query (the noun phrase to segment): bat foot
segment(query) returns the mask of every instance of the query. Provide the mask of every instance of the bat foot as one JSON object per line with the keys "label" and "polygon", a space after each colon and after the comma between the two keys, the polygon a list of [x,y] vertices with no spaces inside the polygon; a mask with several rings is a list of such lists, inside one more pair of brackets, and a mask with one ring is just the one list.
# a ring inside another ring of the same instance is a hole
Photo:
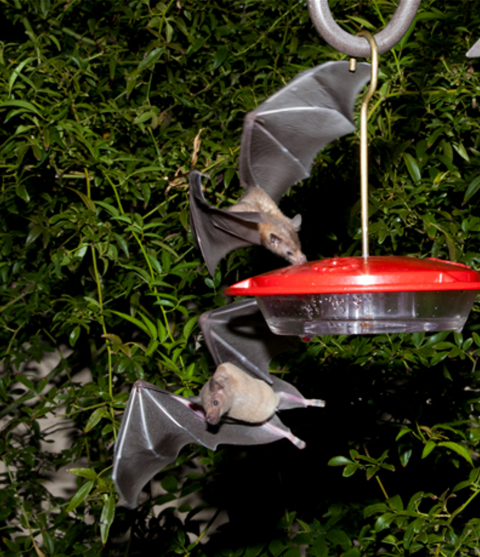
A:
{"label": "bat foot", "polygon": [[319,407],[325,407],[325,401],[320,399],[309,399],[307,400],[306,401],[308,406]]}
{"label": "bat foot", "polygon": [[299,449],[303,449],[306,447],[306,443],[302,440],[292,434],[287,438]]}

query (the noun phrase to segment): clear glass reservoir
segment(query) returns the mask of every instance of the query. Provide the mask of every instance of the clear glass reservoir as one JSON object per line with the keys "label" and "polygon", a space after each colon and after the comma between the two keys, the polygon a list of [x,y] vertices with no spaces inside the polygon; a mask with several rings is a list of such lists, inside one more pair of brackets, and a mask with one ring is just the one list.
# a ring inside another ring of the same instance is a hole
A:
{"label": "clear glass reservoir", "polygon": [[281,335],[295,335],[307,337],[329,334],[366,334],[424,332],[447,330],[461,331],[469,314],[477,293],[476,291],[457,291],[384,292],[366,293],[286,295],[272,296],[256,296],[257,301],[272,332]]}
{"label": "clear glass reservoir", "polygon": [[226,289],[226,293],[232,295],[254,295],[270,328],[276,334],[309,337],[320,334],[366,334],[420,332],[448,330],[461,331],[470,312],[480,286],[480,273],[462,264],[430,259],[419,259],[408,257],[373,256],[368,258],[354,257],[329,259],[284,268],[246,280]]}

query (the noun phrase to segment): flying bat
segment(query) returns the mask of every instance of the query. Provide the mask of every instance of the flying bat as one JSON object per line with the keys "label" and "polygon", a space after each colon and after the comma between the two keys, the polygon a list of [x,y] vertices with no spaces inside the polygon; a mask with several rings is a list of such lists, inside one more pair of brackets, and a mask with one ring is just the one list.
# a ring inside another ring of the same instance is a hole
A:
{"label": "flying bat", "polygon": [[[137,381],[132,389],[115,447],[113,478],[119,494],[126,505],[133,508],[143,487],[153,476],[175,460],[183,446],[189,443],[197,443],[213,450],[220,444],[249,445],[266,444],[286,437],[300,449],[306,446],[280,420],[275,411],[312,405],[322,406],[324,402],[306,400],[295,387],[269,374],[268,369],[271,358],[282,351],[293,348],[298,341],[297,337],[278,337],[270,331],[254,299],[238,301],[200,315],[200,323],[206,343],[217,366],[215,374],[202,389],[202,395],[186,399],[143,381]],[[212,415],[212,409],[218,410],[218,415]]]}
{"label": "flying bat", "polygon": [[[175,461],[180,451],[186,444],[196,443],[213,450],[220,444],[247,445],[267,444],[285,437],[299,448],[305,448],[305,443],[296,437],[280,420],[275,411],[312,405],[323,406],[323,401],[306,400],[293,386],[273,376],[273,387],[259,379],[255,379],[231,364],[224,364],[219,375],[208,381],[205,388],[208,394],[204,398],[209,399],[210,382],[214,381],[213,391],[218,392],[216,384],[229,391],[229,397],[237,400],[234,406],[245,406],[244,411],[233,410],[234,415],[241,415],[243,421],[228,418],[232,408],[228,405],[220,405],[225,416],[213,426],[209,424],[201,405],[201,397],[182,398],[144,381],[137,381],[133,387],[122,422],[115,447],[112,479],[124,504],[132,509],[138,505],[138,497],[144,485],[165,467]],[[258,422],[258,415],[249,412],[262,398],[264,389],[272,392],[263,403],[264,413],[269,418]],[[225,371],[236,380],[243,374],[248,380],[238,387],[226,383]],[[212,407],[217,408],[212,398]],[[256,382],[253,387],[248,381]],[[248,384],[248,390],[243,389]]]}
{"label": "flying bat", "polygon": [[299,342],[297,336],[278,336],[271,332],[255,299],[251,298],[228,304],[224,306],[204,313],[200,317],[199,322],[207,346],[217,366],[225,362],[229,362],[272,385],[272,378],[269,372],[269,364],[273,357],[284,351],[295,349]]}
{"label": "flying bat", "polygon": [[355,130],[353,119],[354,106],[357,96],[370,77],[370,64],[359,63],[355,72],[350,72],[347,60],[326,63],[301,73],[290,82],[245,117],[240,149],[239,170],[241,184],[245,190],[238,203],[221,210],[208,204],[203,196],[201,180],[203,175],[197,171],[191,171],[189,182],[191,228],[196,243],[201,251],[209,271],[212,276],[220,259],[232,250],[251,245],[261,245],[294,264],[306,262],[297,233],[301,224],[300,214],[289,220],[279,209],[277,204],[286,191],[297,182],[310,176],[310,172],[317,153],[333,140]]}

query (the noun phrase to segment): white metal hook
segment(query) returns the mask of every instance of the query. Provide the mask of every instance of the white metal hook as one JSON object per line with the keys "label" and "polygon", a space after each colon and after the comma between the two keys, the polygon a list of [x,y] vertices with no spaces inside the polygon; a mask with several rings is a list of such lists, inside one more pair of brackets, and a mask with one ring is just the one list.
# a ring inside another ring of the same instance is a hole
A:
{"label": "white metal hook", "polygon": [[[329,7],[328,0],[308,0],[308,5],[311,18],[319,33],[326,42],[339,51],[350,56],[364,58],[370,56],[371,49],[367,39],[352,35],[341,28],[332,17]],[[379,55],[387,52],[401,40],[410,26],[418,10],[421,0],[400,0],[397,9],[387,26],[380,32],[374,36]]]}

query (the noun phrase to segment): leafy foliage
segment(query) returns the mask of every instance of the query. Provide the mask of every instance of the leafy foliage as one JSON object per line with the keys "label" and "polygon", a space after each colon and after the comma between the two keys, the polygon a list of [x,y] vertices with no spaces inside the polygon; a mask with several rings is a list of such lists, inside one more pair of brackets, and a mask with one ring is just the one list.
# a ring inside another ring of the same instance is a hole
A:
{"label": "leafy foliage", "polygon": [[[480,434],[477,360],[480,355],[478,305],[462,333],[317,338],[276,363],[305,393],[327,399],[325,413],[306,410],[285,419],[309,444],[303,454],[285,444],[212,452],[196,447],[182,453],[136,512],[118,506],[110,475],[113,445],[131,385],[140,377],[188,397],[202,385],[213,367],[196,325],[199,313],[225,303],[222,286],[279,266],[279,261],[259,248],[231,253],[211,280],[194,247],[189,227],[186,177],[192,165],[212,175],[207,197],[211,203],[229,203],[238,196],[237,158],[243,115],[303,69],[341,56],[315,35],[304,0],[184,1],[129,0],[1,0],[2,30],[0,46],[0,160],[2,179],[0,222],[1,428],[1,550],[3,555],[128,555],[161,554],[258,556],[397,555],[423,554],[474,555],[480,542],[478,445]],[[370,109],[371,253],[440,257],[478,267],[480,256],[479,174],[478,63],[464,58],[480,27],[480,6],[471,1],[424,0],[410,34],[381,60],[380,86]],[[311,179],[281,200],[286,213],[303,212],[302,244],[309,259],[359,253],[358,138],[354,133],[327,147],[319,157]],[[330,2],[335,17],[350,32],[381,29],[396,8],[392,0],[340,1]],[[64,493],[51,490],[59,469],[69,469],[77,487]],[[66,445],[60,449],[52,441],[67,427]],[[46,372],[37,364],[46,359],[53,363]],[[227,512],[229,523],[217,527]]]}

